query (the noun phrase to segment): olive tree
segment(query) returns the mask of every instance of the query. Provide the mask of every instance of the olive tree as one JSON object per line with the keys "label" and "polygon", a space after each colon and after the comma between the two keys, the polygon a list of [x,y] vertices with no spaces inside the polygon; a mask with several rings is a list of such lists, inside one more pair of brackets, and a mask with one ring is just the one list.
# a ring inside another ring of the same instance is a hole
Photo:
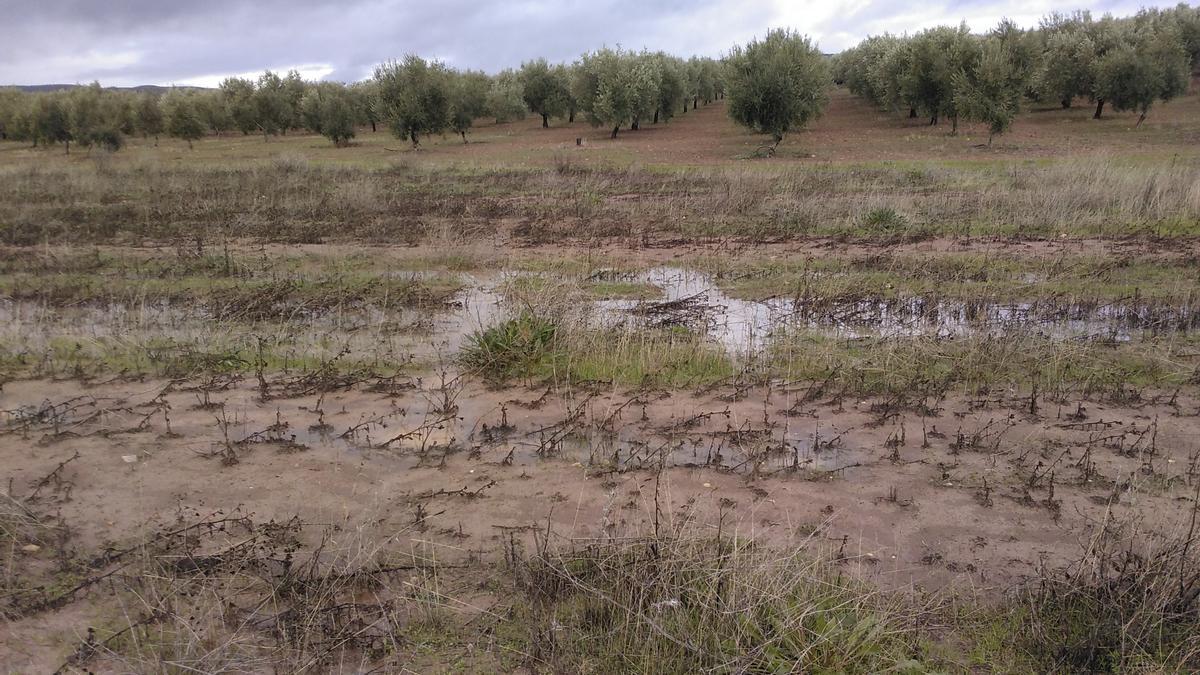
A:
{"label": "olive tree", "polygon": [[988,146],[992,144],[994,136],[1008,131],[1019,110],[1027,79],[1028,70],[1022,68],[1013,52],[1012,46],[998,39],[991,39],[985,44],[980,58],[970,70],[960,71],[955,77],[954,85],[955,109],[966,119],[986,123],[989,129]]}
{"label": "olive tree", "polygon": [[205,131],[205,126],[198,109],[196,95],[177,89],[173,89],[162,98],[162,104],[166,130],[169,136],[188,142],[189,149],[193,149],[193,141],[203,138]]}
{"label": "olive tree", "polygon": [[632,109],[626,77],[623,72],[630,55],[623,51],[605,48],[583,55],[577,67],[573,88],[575,97],[592,126],[612,127],[611,137],[615,139],[622,123],[631,117]]}
{"label": "olive tree", "polygon": [[6,140],[17,137],[20,133],[17,129],[20,112],[25,104],[25,98],[16,88],[0,88],[0,140]]}
{"label": "olive tree", "polygon": [[660,74],[657,62],[652,55],[605,48],[584,55],[576,67],[573,93],[580,110],[584,112],[593,126],[604,126],[612,129],[611,136],[615,140],[622,124],[628,123],[632,129],[637,129],[642,119],[652,117],[659,105]]}
{"label": "olive tree", "polygon": [[878,77],[880,65],[899,39],[887,34],[879,36],[870,36],[855,47],[847,50],[838,56],[835,65],[835,80],[847,87],[850,92],[885,108],[892,108],[887,84],[884,78]]}
{"label": "olive tree", "polygon": [[34,143],[40,141],[47,144],[63,143],[68,155],[72,139],[70,117],[69,111],[63,96],[57,93],[39,95],[33,110],[32,130]]}
{"label": "olive tree", "polygon": [[330,82],[320,82],[308,87],[300,105],[300,119],[305,127],[328,138],[337,148],[346,145],[355,135],[356,114],[353,95],[344,84]]}
{"label": "olive tree", "polygon": [[309,85],[305,82],[297,70],[290,70],[282,80],[281,85],[281,94],[286,106],[286,112],[281,128],[281,132],[286,135],[287,130],[301,125],[300,106]]}
{"label": "olive tree", "polygon": [[729,115],[738,123],[756,132],[770,135],[774,141],[772,153],[788,131],[801,127],[819,116],[827,100],[826,88],[830,80],[827,65],[822,55],[807,37],[786,29],[777,29],[769,32],[763,40],[754,39],[744,47],[734,47],[727,60],[728,66]]}
{"label": "olive tree", "polygon": [[1070,108],[1075,97],[1090,94],[1093,88],[1093,65],[1096,49],[1089,36],[1082,31],[1063,31],[1053,33],[1047,36],[1041,66],[1036,76],[1036,87],[1042,98],[1059,102],[1063,109]]}
{"label": "olive tree", "polygon": [[1178,29],[1179,35],[1185,49],[1189,55],[1191,66],[1193,70],[1200,66],[1200,7],[1191,7],[1184,4],[1179,4],[1172,10],[1167,10]]}
{"label": "olive tree", "polygon": [[522,64],[520,74],[523,98],[529,110],[541,116],[543,129],[549,127],[549,117],[561,117],[567,114],[570,96],[569,85],[554,68],[553,69],[544,58]]}
{"label": "olive tree", "polygon": [[911,39],[906,70],[901,73],[899,85],[902,99],[930,117],[930,125],[936,125],[941,117],[950,118],[956,129],[958,114],[954,89],[955,77],[958,73],[972,69],[978,58],[978,41],[963,24],[958,27],[940,26],[922,32]]}
{"label": "olive tree", "polygon": [[895,40],[881,55],[881,59],[874,66],[869,74],[875,88],[881,98],[878,102],[882,107],[898,111],[907,110],[909,119],[918,117],[917,103],[911,91],[904,85],[905,75],[909,72],[914,50],[911,40]]}
{"label": "olive tree", "polygon": [[234,122],[225,103],[223,91],[218,90],[198,92],[196,101],[197,111],[206,127],[218,135],[234,127]]}
{"label": "olive tree", "polygon": [[976,40],[972,46],[974,62],[979,61],[986,40],[998,41],[1003,45],[1009,62],[1012,66],[1014,74],[1021,78],[1022,97],[1037,101],[1039,96],[1036,86],[1035,75],[1040,69],[1043,53],[1041,36],[1035,31],[1020,28],[1014,21],[1005,18],[981,40]]}
{"label": "olive tree", "polygon": [[138,97],[135,107],[135,129],[145,137],[154,137],[156,146],[159,136],[164,132],[164,120],[163,113],[158,96],[148,93],[142,93]]}
{"label": "olive tree", "polygon": [[348,89],[354,108],[356,124],[370,125],[372,133],[377,132],[377,124],[379,120],[376,103],[378,92],[377,83],[373,80],[367,80],[352,84]]}
{"label": "olive tree", "polygon": [[644,52],[631,56],[623,72],[629,105],[630,128],[638,131],[642,119],[655,115],[660,103],[661,68],[660,63],[653,55]]}
{"label": "olive tree", "polygon": [[226,112],[234,127],[246,135],[259,130],[255,101],[255,90],[254,83],[246,79],[240,78],[226,78],[219,86]]}
{"label": "olive tree", "polygon": [[552,70],[553,77],[557,79],[559,88],[564,98],[568,123],[574,123],[578,107],[578,102],[575,97],[572,85],[574,78],[574,67],[563,64],[556,64]]}
{"label": "olive tree", "polygon": [[0,138],[8,140],[32,142],[35,147],[40,140],[38,125],[39,121],[39,108],[45,95],[24,93],[15,88],[0,88]]}
{"label": "olive tree", "polygon": [[668,121],[673,117],[681,102],[686,106],[686,97],[688,93],[688,71],[686,63],[679,59],[668,55],[662,52],[656,52],[653,57],[657,64],[658,76],[657,99],[653,122],[657,123],[661,120]]}
{"label": "olive tree", "polygon": [[67,94],[68,102],[68,122],[71,139],[89,150],[96,145],[114,151],[122,147],[124,140],[120,129],[124,123],[124,106],[110,93],[104,91],[97,81],[87,86],[74,89]]}
{"label": "olive tree", "polygon": [[835,82],[846,86],[852,94],[867,99],[881,108],[889,110],[907,109],[912,117],[916,117],[916,105],[907,96],[901,86],[903,76],[909,71],[912,51],[910,40],[885,34],[866,38],[856,46],[841,53],[834,59],[832,71]]}
{"label": "olive tree", "polygon": [[269,140],[269,135],[281,135],[291,124],[295,114],[291,99],[294,94],[293,87],[275,73],[268,70],[259,77],[251,99],[255,125],[263,135],[265,140]]}
{"label": "olive tree", "polygon": [[697,57],[692,57],[682,63],[683,89],[683,98],[681,112],[686,113],[690,106],[694,106],[698,100],[702,70],[700,59]]}
{"label": "olive tree", "polygon": [[1082,16],[1081,27],[1088,37],[1094,51],[1090,58],[1090,89],[1086,94],[1096,105],[1093,119],[1100,119],[1107,102],[1107,92],[1100,79],[1101,72],[1116,50],[1128,46],[1131,33],[1126,25],[1107,15],[1098,21],[1094,21],[1086,14]]}
{"label": "olive tree", "polygon": [[505,123],[512,120],[521,118],[526,114],[527,110],[523,95],[521,80],[518,74],[510,68],[499,73],[492,78],[486,98],[485,107],[486,113],[494,118],[497,123]]}
{"label": "olive tree", "polygon": [[466,133],[471,127],[474,120],[484,115],[487,108],[487,98],[491,82],[489,77],[484,73],[476,71],[466,71],[459,73],[453,73],[450,80],[450,116],[449,125],[451,129],[462,137],[463,143],[467,143]]}
{"label": "olive tree", "polygon": [[1164,31],[1156,32],[1143,31],[1129,39],[1126,43],[1110,51],[1095,62],[1095,94],[1098,100],[1109,102],[1114,110],[1139,112],[1137,127],[1144,121],[1155,100],[1168,101],[1186,92],[1190,71],[1190,57],[1176,33]]}
{"label": "olive tree", "polygon": [[387,122],[397,137],[410,139],[414,148],[418,147],[421,135],[442,132],[450,122],[449,75],[444,65],[438,62],[428,62],[415,55],[408,55],[400,62],[389,62],[376,68],[374,76],[379,88],[378,101],[380,117]]}
{"label": "olive tree", "polygon": [[[699,101],[707,105],[724,95],[725,89],[724,70],[718,62],[710,58],[704,58],[698,60],[698,89],[697,94]],[[693,104],[693,109],[697,108],[695,98]]]}

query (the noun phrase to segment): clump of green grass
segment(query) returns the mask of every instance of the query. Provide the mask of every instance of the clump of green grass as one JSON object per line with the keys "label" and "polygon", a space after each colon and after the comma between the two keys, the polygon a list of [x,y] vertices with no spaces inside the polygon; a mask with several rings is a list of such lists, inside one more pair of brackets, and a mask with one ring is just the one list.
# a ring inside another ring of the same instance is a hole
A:
{"label": "clump of green grass", "polygon": [[[461,363],[490,378],[501,380],[522,378],[561,382],[600,382],[634,386],[682,387],[708,384],[734,375],[738,369],[736,362],[720,346],[709,343],[704,335],[681,326],[667,327],[648,327],[638,324],[613,324],[612,317],[596,316],[597,308],[590,303],[587,281],[584,286],[572,281],[559,282],[544,276],[523,276],[510,280],[503,289],[510,304],[524,308],[519,314],[470,335],[461,350]],[[598,283],[621,283],[601,279]]]}
{"label": "clump of green grass", "polygon": [[859,220],[858,225],[866,231],[880,232],[890,234],[898,233],[909,224],[908,219],[901,213],[891,206],[873,208],[862,215]]}
{"label": "clump of green grass", "polygon": [[555,322],[540,317],[530,312],[523,312],[517,316],[490,327],[477,331],[468,337],[461,352],[461,361],[467,366],[485,375],[501,378],[530,373],[553,355],[558,328]]}
{"label": "clump of green grass", "polygon": [[517,316],[476,332],[468,337],[460,353],[460,360],[464,365],[489,378],[500,380],[524,378],[577,382],[601,382],[635,386],[646,385],[681,387],[705,385],[733,376],[740,368],[721,347],[707,343],[703,337],[680,328],[634,330],[621,327],[590,329],[583,325],[569,324],[562,318],[552,320],[526,310]]}
{"label": "clump of green grass", "polygon": [[919,241],[937,236],[937,230],[924,224],[913,223],[904,213],[892,206],[878,206],[870,209],[839,229],[835,229],[836,236],[859,239],[863,238],[886,241]]}

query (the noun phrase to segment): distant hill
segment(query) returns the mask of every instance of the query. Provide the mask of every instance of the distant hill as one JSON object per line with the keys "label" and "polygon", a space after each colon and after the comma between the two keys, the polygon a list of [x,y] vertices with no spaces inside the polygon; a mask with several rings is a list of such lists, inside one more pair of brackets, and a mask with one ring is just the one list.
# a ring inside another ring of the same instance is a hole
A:
{"label": "distant hill", "polygon": [[[23,92],[31,93],[60,91],[72,89],[87,85],[73,84],[41,84],[37,85],[0,85],[0,88],[15,88]],[[105,89],[119,91],[132,91],[142,93],[164,94],[173,87],[157,85],[139,85],[130,87],[104,87]],[[175,88],[187,90],[203,90],[206,88],[191,86],[181,86]]]}

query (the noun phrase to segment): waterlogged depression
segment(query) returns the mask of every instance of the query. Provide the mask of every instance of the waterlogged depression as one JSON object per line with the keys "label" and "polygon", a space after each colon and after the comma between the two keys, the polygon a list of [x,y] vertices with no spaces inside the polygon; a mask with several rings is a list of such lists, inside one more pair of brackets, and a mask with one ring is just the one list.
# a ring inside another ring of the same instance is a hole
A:
{"label": "waterlogged depression", "polygon": [[[1051,301],[999,303],[937,300],[921,297],[830,301],[820,298],[771,298],[761,301],[736,298],[723,291],[711,275],[680,267],[657,267],[638,273],[597,272],[588,279],[650,285],[660,289],[662,297],[650,300],[595,300],[591,319],[598,326],[624,325],[630,328],[681,326],[701,332],[736,356],[756,352],[782,331],[811,331],[837,338],[963,337],[973,335],[1001,336],[1012,333],[1032,333],[1060,339],[1097,339],[1126,341],[1157,333],[1197,330],[1200,326],[1200,309],[1190,304],[1175,306],[1118,303],[1102,304],[1062,304]],[[502,287],[516,276],[507,276],[486,281],[477,279],[475,285],[464,292],[461,311],[446,319],[446,331],[455,337],[501,318],[508,307]]]}
{"label": "waterlogged depression", "polygon": [[[664,266],[633,273],[602,271],[591,274],[582,283],[618,282],[658,290],[659,296],[645,299],[590,299],[575,303],[576,314],[591,327],[639,329],[678,327],[700,332],[734,356],[745,356],[763,349],[771,339],[787,332],[808,332],[842,339],[927,337],[948,338],[978,335],[1035,334],[1053,338],[1127,341],[1156,334],[1200,329],[1200,309],[1192,304],[1167,305],[1132,302],[1062,304],[1051,299],[1025,302],[967,301],[911,297],[834,300],[818,297],[777,297],[749,301],[727,294],[712,275],[681,267]],[[32,351],[75,340],[139,343],[139,338],[199,343],[211,338],[252,334],[290,343],[299,352],[358,346],[378,353],[454,355],[470,335],[528,307],[528,297],[512,290],[520,280],[538,279],[547,284],[578,284],[580,280],[523,272],[505,272],[500,274],[459,276],[463,289],[448,303],[384,311],[369,304],[352,302],[319,311],[281,311],[275,319],[255,321],[248,329],[235,328],[236,322],[221,321],[211,308],[155,300],[56,307],[25,301],[0,301],[2,340]],[[420,272],[398,271],[391,275],[419,276]]]}

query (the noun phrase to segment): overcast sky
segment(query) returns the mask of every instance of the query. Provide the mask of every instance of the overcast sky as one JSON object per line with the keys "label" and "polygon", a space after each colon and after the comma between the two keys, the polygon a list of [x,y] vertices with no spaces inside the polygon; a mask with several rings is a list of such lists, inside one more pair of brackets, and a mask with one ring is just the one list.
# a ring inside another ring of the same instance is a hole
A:
{"label": "overcast sky", "polygon": [[455,67],[496,71],[542,55],[554,61],[571,61],[584,51],[607,45],[667,51],[678,55],[720,56],[733,44],[743,42],[774,27],[790,27],[814,37],[824,51],[837,52],[870,34],[910,32],[938,24],[966,21],[974,31],[984,31],[1006,16],[1029,27],[1050,10],[1090,9],[1095,13],[1133,14],[1142,6],[1172,6],[1175,2],[1096,1],[1072,6],[1045,0],[939,2],[886,0],[827,0],[819,3],[796,0],[425,0],[187,0],[0,0],[0,84],[84,83],[99,79],[104,85],[170,84],[214,86],[225,76],[295,68],[311,79],[357,80],[369,75],[374,64],[412,52],[442,60]]}

